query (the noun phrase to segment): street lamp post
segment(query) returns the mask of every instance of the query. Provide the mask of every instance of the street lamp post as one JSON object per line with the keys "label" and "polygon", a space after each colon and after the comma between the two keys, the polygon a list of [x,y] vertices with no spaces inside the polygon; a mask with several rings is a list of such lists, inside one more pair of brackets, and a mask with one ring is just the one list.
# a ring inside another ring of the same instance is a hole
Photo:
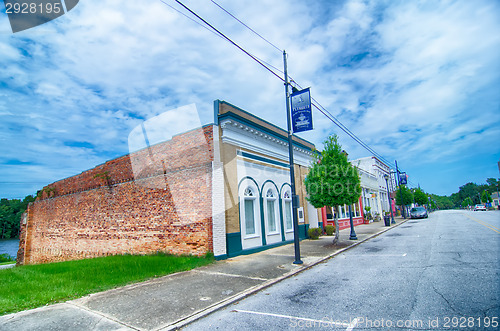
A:
{"label": "street lamp post", "polygon": [[[354,228],[352,212],[352,205],[350,205],[349,204],[348,209],[350,220],[350,240],[356,240],[358,239],[355,232]],[[348,157],[348,153],[344,150],[342,150],[342,152],[346,157],[346,158]]]}
{"label": "street lamp post", "polygon": [[[390,207],[391,209],[391,213],[392,219],[391,224],[396,224],[395,220],[394,219],[394,215],[395,211],[393,211],[392,207],[392,203],[393,199],[391,197],[390,201],[391,205]],[[389,174],[389,179],[391,179],[391,187],[392,185],[392,174],[396,174],[395,172],[391,171]],[[395,206],[395,202],[394,200],[394,204]],[[387,183],[386,184],[387,186]]]}
{"label": "street lamp post", "polygon": [[286,52],[283,50],[284,69],[285,87],[286,103],[287,119],[288,137],[289,159],[290,179],[292,199],[292,216],[293,220],[294,240],[294,250],[295,260],[292,264],[303,264],[303,262],[300,258],[300,251],[298,217],[298,207],[299,209],[298,197],[296,194],[293,153],[293,134],[291,121],[290,98],[289,84],[287,70],[287,65]]}
{"label": "street lamp post", "polygon": [[386,182],[387,191],[389,203],[389,205],[391,216],[391,220],[392,218],[391,224],[395,224],[394,216],[393,213],[392,208],[392,204],[390,200],[390,194],[389,190],[388,183],[389,176],[386,174],[385,173],[384,178]]}
{"label": "street lamp post", "polygon": [[403,201],[403,197],[401,179],[400,173],[398,168],[397,161],[395,161],[396,169],[397,180],[399,187],[401,203],[401,212],[403,219],[406,219],[405,210],[405,206]]}
{"label": "street lamp post", "polygon": [[349,209],[348,207],[350,218],[350,229],[351,227],[350,238],[348,239],[352,240],[356,240],[358,239],[355,232],[353,222],[352,211],[352,207],[353,206],[349,205]]}

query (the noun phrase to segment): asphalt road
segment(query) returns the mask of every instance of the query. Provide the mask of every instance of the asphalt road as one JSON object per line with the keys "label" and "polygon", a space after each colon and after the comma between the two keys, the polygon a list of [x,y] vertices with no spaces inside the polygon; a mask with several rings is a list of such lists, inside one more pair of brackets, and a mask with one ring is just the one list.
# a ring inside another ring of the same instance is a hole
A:
{"label": "asphalt road", "polygon": [[500,323],[500,211],[477,212],[461,211],[438,211],[430,214],[429,219],[411,220],[371,240],[341,254],[328,261],[189,325],[182,330],[292,330],[296,329],[323,330],[499,330]]}

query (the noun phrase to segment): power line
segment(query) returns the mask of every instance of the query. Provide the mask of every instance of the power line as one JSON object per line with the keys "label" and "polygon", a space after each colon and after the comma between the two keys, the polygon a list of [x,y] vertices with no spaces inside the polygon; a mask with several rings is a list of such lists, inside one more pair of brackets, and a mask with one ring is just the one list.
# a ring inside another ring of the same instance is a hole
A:
{"label": "power line", "polygon": [[236,17],[228,11],[213,0],[210,1],[215,4],[218,7],[229,15],[244,26],[258,36],[263,40],[273,47],[281,53],[283,51],[282,50],[265,38],[250,27]]}
{"label": "power line", "polygon": [[167,3],[163,0],[160,0],[161,2],[177,12],[178,13],[182,15],[198,25],[209,31],[222,39],[224,39],[224,38],[210,29],[204,25],[203,25],[194,19],[190,17],[181,11]]}
{"label": "power line", "polygon": [[[178,0],[174,0],[180,5],[205,24],[211,29],[203,26],[206,29],[214,33],[227,41],[239,49],[279,79],[284,82],[284,78],[283,78],[270,68],[271,67],[280,72],[282,71],[251,54],[236,43],[188,7]],[[317,101],[313,97],[313,106],[349,136],[369,152],[388,165],[393,164],[370,147],[370,146],[365,143],[353,133],[341,122]],[[218,4],[214,0],[210,0],[216,5],[225,12],[258,36],[270,44],[270,45],[279,50],[280,49],[263,37]],[[194,20],[166,3],[162,0],[160,1],[183,15],[193,21]],[[297,82],[291,79],[291,83],[295,83],[300,88],[302,88]],[[202,25],[201,24],[195,21],[197,24]]]}
{"label": "power line", "polygon": [[[222,39],[228,41],[222,35],[218,33],[197,21],[176,8],[167,3],[163,0],[159,0],[163,3],[169,7],[198,25]],[[267,62],[255,55],[250,53],[250,54],[264,64],[268,66],[281,73],[284,71],[280,69]],[[252,29],[252,31],[258,35],[259,34],[254,31]],[[248,28],[251,29],[243,23],[242,24],[244,25]],[[277,47],[272,44],[270,44],[274,47]],[[221,8],[224,10],[222,7]]]}
{"label": "power line", "polygon": [[[349,136],[364,148],[382,161],[383,161],[388,165],[392,163],[386,159],[381,155],[374,150],[360,139],[341,122],[334,116],[316,100],[313,98],[311,98],[313,102],[313,106],[324,115],[328,118]],[[292,82],[296,84],[299,88],[303,89],[297,82],[292,79]]]}
{"label": "power line", "polygon": [[188,7],[178,0],[174,0],[193,15],[195,16],[222,37],[239,49],[250,57],[255,61],[265,68],[270,72],[281,80],[283,80],[283,78],[281,77],[272,70],[261,61],[251,54],[244,49],[216,28],[201,17]]}

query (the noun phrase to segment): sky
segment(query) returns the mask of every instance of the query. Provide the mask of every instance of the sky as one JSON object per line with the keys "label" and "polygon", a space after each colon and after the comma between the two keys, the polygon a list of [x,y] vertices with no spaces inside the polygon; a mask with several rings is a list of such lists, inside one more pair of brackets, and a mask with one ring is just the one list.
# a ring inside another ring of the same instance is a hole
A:
{"label": "sky", "polygon": [[[455,1],[337,1],[261,0],[245,1],[215,0],[218,4],[270,42],[266,42],[209,0],[181,0],[190,8],[250,53],[274,67],[279,76],[283,67],[283,49],[288,53],[288,74],[303,87],[311,87],[311,96],[370,147],[409,175],[410,186],[418,186],[430,193],[449,196],[467,182],[484,183],[488,177],[499,178],[500,142],[500,2],[495,0]],[[201,124],[213,123],[213,100],[224,100],[281,127],[286,127],[285,95],[282,81],[235,47],[209,30],[173,0],[84,0],[63,16],[42,25],[13,34],[4,7],[0,3],[0,198],[20,198],[35,193],[49,183],[71,176],[129,152],[128,136],[138,125],[169,110],[195,104]],[[314,130],[297,134],[322,148],[322,143],[330,134],[337,134],[351,160],[372,155],[320,113],[313,110]]]}

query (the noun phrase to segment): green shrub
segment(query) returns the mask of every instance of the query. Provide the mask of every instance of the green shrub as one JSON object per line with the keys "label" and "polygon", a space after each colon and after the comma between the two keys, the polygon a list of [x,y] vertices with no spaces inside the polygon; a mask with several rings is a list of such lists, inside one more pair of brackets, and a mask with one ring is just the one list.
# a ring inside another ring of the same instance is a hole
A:
{"label": "green shrub", "polygon": [[325,225],[325,231],[328,236],[332,236],[335,232],[335,226],[331,225],[327,225],[326,227]]}
{"label": "green shrub", "polygon": [[6,254],[0,254],[0,263],[7,262],[15,261],[10,255]]}
{"label": "green shrub", "polygon": [[322,229],[320,228],[309,228],[308,231],[308,237],[311,239],[315,240],[319,238],[319,237],[322,233]]}

